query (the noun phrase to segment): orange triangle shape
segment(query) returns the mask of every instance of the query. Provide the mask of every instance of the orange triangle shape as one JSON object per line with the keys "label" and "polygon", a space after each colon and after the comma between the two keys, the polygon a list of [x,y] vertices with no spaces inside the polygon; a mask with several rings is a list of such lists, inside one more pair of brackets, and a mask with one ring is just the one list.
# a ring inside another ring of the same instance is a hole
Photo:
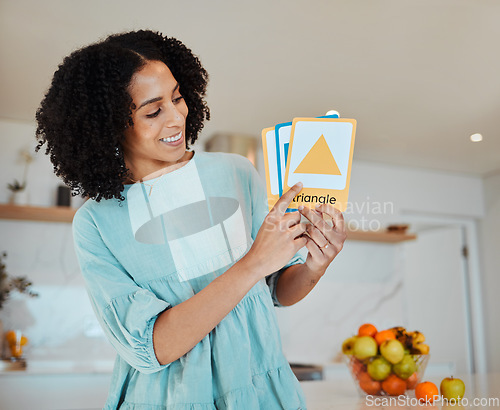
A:
{"label": "orange triangle shape", "polygon": [[324,135],[321,136],[304,158],[294,172],[294,173],[315,174],[338,175],[342,175],[335,160],[329,148]]}

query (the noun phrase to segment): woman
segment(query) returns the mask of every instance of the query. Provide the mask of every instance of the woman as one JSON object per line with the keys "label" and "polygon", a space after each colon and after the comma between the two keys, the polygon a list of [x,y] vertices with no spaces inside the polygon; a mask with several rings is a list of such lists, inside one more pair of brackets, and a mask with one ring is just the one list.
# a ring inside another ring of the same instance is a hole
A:
{"label": "woman", "polygon": [[[67,57],[54,75],[52,84],[37,113],[39,148],[46,144],[56,174],[77,192],[91,198],[77,211],[73,223],[75,247],[94,310],[117,356],[106,409],[305,409],[302,391],[281,351],[274,306],[290,305],[302,299],[312,289],[343,245],[345,232],[342,214],[325,204],[316,211],[304,209],[294,213],[284,213],[288,205],[301,188],[300,183],[285,194],[268,215],[265,192],[256,171],[245,158],[230,154],[195,153],[189,150],[210,114],[204,100],[208,76],[197,58],[179,41],[148,30],[112,35],[105,40],[81,49]],[[305,245],[309,252],[305,261],[296,252]],[[333,228],[323,220],[322,212],[333,216]],[[300,223],[302,213],[312,224]]]}

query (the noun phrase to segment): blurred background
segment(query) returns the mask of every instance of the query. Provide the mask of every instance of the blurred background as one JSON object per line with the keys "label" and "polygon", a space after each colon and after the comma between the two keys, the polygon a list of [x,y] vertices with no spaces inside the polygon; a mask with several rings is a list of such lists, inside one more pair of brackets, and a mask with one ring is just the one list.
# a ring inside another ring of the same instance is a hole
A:
{"label": "blurred background", "polygon": [[[43,153],[34,154],[34,114],[59,64],[70,52],[113,33],[136,29],[153,29],[182,40],[200,59],[210,75],[207,99],[212,115],[194,149],[234,151],[248,156],[264,176],[260,138],[261,129],[304,116],[316,117],[332,109],[358,123],[351,180],[350,207],[345,214],[351,232],[344,249],[314,291],[296,306],[278,311],[285,353],[291,362],[323,365],[333,373],[346,371],[339,358],[342,341],[368,321],[381,328],[400,325],[425,333],[432,352],[428,371],[477,373],[500,372],[499,328],[495,313],[499,311],[500,175],[500,55],[497,51],[500,34],[500,4],[492,0],[448,0],[438,1],[365,0],[211,1],[148,1],[0,0],[0,204],[8,203],[13,195],[6,185],[25,181],[25,188],[16,194],[16,204],[44,208],[35,216],[0,205],[0,252],[7,251],[6,270],[12,276],[28,276],[39,298],[16,294],[0,309],[4,329],[20,329],[30,341],[24,350],[31,369],[41,366],[39,372],[88,372],[101,376],[109,374],[114,354],[101,332],[90,306],[72,247],[71,213],[53,213],[60,181],[53,174],[51,165]],[[359,235],[359,230],[384,231],[393,224],[409,226],[399,240],[387,242],[384,236]],[[72,197],[69,210],[79,207],[83,200]],[[482,141],[471,141],[472,134],[481,134]]]}

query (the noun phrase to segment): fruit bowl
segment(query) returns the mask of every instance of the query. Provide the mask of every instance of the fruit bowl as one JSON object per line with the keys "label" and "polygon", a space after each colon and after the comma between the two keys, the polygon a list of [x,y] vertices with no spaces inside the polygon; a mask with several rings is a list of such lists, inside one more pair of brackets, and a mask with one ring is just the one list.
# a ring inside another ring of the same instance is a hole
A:
{"label": "fruit bowl", "polygon": [[388,375],[381,380],[374,380],[370,375],[367,370],[368,365],[378,359],[383,360],[382,355],[377,355],[364,360],[361,360],[351,355],[344,355],[344,359],[353,378],[356,387],[360,395],[364,397],[368,395],[389,396],[398,396],[402,394],[406,394],[415,389],[416,384],[422,380],[430,355],[428,354],[411,354],[409,355],[416,365],[416,369],[406,380],[395,374],[393,365]]}

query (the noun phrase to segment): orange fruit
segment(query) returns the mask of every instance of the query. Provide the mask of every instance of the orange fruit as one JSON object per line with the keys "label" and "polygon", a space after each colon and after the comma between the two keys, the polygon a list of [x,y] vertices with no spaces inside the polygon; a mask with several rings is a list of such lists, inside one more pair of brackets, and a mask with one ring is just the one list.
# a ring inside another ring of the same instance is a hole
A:
{"label": "orange fruit", "polygon": [[366,365],[358,359],[352,358],[351,361],[351,368],[353,373],[357,376],[364,371],[366,371]]}
{"label": "orange fruit", "polygon": [[374,337],[377,332],[377,328],[372,324],[368,323],[361,325],[358,330],[358,336],[369,336]]}
{"label": "orange fruit", "polygon": [[407,385],[407,389],[411,390],[415,389],[415,388],[419,381],[418,376],[418,375],[415,371],[406,381]]}
{"label": "orange fruit", "polygon": [[383,342],[387,340],[396,339],[396,337],[393,331],[389,330],[384,330],[377,332],[374,337],[377,342],[378,345],[380,346]]}
{"label": "orange fruit", "polygon": [[429,403],[433,403],[435,397],[438,397],[439,391],[437,387],[434,383],[427,381],[416,384],[415,390],[415,395],[418,400],[422,402]]}
{"label": "orange fruit", "polygon": [[10,347],[11,352],[11,356],[14,357],[21,357],[23,353],[22,349],[18,346],[15,345]]}
{"label": "orange fruit", "polygon": [[11,330],[7,332],[5,336],[8,343],[12,345],[15,344],[17,339],[16,332],[12,330]]}
{"label": "orange fruit", "polygon": [[400,378],[394,374],[390,374],[382,383],[382,389],[388,394],[392,396],[397,396],[405,394],[407,386],[406,381]]}
{"label": "orange fruit", "polygon": [[358,375],[358,379],[359,387],[366,393],[372,395],[377,395],[381,390],[381,383],[372,379],[367,372],[363,372]]}

